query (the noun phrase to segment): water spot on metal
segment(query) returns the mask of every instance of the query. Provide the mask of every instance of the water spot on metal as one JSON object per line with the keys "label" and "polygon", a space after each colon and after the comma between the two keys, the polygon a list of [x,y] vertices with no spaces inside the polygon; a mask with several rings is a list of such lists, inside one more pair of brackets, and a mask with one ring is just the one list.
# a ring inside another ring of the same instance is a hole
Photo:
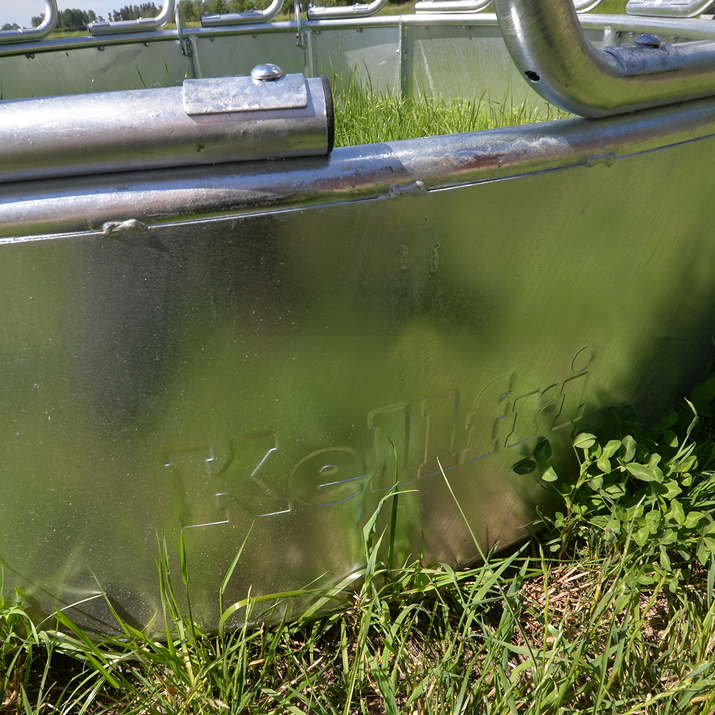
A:
{"label": "water spot on metal", "polygon": [[437,272],[439,265],[441,244],[439,242],[435,242],[432,246],[430,250],[429,261],[429,270],[432,275]]}
{"label": "water spot on metal", "polygon": [[106,222],[102,228],[104,234],[109,235],[114,235],[132,230],[144,232],[148,231],[148,226],[144,223],[136,219],[131,219],[119,222]]}
{"label": "water spot on metal", "polygon": [[589,156],[586,161],[586,165],[589,167],[599,164],[604,164],[609,167],[615,163],[617,156],[612,152],[608,152],[603,154],[594,154]]}

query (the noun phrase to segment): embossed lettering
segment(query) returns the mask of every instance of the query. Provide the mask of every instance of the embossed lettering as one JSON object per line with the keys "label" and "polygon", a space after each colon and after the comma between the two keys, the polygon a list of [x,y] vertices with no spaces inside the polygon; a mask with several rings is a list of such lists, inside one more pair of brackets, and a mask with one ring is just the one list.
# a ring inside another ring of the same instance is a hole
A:
{"label": "embossed lettering", "polygon": [[382,491],[390,489],[395,483],[395,470],[399,468],[398,483],[403,484],[410,480],[410,475],[407,469],[407,465],[409,442],[409,407],[405,402],[371,411],[368,415],[368,429],[373,430],[374,438],[373,456],[374,464],[374,476],[371,483],[372,491]]}
{"label": "embossed lettering", "polygon": [[426,477],[440,473],[440,463],[445,471],[452,468],[456,465],[457,453],[455,449],[458,410],[459,406],[459,391],[453,390],[424,399],[422,405],[422,412],[424,419],[425,440],[424,457],[418,468],[417,475],[418,479]]}
{"label": "embossed lettering", "polygon": [[175,509],[179,515],[180,524],[186,528],[228,522],[231,507],[238,505],[255,517],[269,516],[290,511],[290,502],[270,488],[259,475],[271,453],[277,449],[277,439],[274,432],[264,432],[232,438],[229,443],[228,454],[223,463],[216,456],[216,450],[208,442],[165,447],[159,450],[163,465],[170,470],[174,492]]}
{"label": "embossed lettering", "polygon": [[555,405],[558,385],[554,384],[542,391],[536,390],[514,399],[512,428],[505,441],[505,447],[513,447],[537,438],[541,427],[543,427],[543,415],[546,410]]}
{"label": "embossed lettering", "polygon": [[291,493],[301,502],[305,504],[325,506],[339,503],[351,499],[363,491],[366,470],[362,458],[355,450],[343,447],[333,447],[314,451],[297,462],[292,469],[289,478]]}
{"label": "embossed lettering", "polygon": [[552,425],[552,430],[557,430],[566,427],[570,427],[583,416],[584,407],[583,398],[587,380],[588,372],[584,372],[576,376],[569,378],[563,382],[560,393],[557,399],[558,411]]}
{"label": "embossed lettering", "polygon": [[464,463],[485,457],[496,453],[513,426],[507,418],[511,412],[512,402],[511,398],[515,377],[513,373],[506,373],[489,382],[480,393],[475,402],[474,408],[467,417],[466,426],[469,436],[468,447],[462,452],[460,463]]}

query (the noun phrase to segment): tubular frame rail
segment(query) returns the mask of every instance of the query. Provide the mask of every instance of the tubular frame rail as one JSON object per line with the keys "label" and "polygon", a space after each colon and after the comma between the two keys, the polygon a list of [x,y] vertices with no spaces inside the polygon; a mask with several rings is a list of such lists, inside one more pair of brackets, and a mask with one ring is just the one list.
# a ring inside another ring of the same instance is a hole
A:
{"label": "tubular frame rail", "polygon": [[279,13],[284,4],[284,0],[272,0],[271,4],[263,10],[259,10],[255,9],[239,13],[229,13],[205,14],[201,16],[201,22],[203,27],[211,27],[225,25],[247,24],[253,22],[268,22]]}
{"label": "tubular frame rail", "polygon": [[359,3],[347,6],[308,6],[306,13],[309,20],[325,19],[332,18],[367,17],[375,14],[387,4],[387,0],[374,0],[367,4],[361,4]]}
{"label": "tubular frame rail", "polygon": [[684,1],[662,0],[628,0],[626,7],[626,12],[631,15],[646,16],[669,17],[690,18],[698,16],[713,6],[713,0],[688,0]]}
{"label": "tubular frame rail", "polygon": [[0,31],[0,43],[10,43],[40,41],[50,34],[54,28],[58,20],[58,10],[56,0],[45,0],[45,12],[43,20],[39,26],[30,29],[24,28]]}
{"label": "tubular frame rail", "polygon": [[505,42],[515,64],[539,94],[556,105],[582,116],[593,118],[628,112],[713,95],[715,90],[715,42],[709,41],[683,43],[676,46],[663,42],[656,36],[646,36],[635,46],[596,48],[586,37],[570,0],[495,0],[495,8]]}
{"label": "tubular frame rail", "polygon": [[89,33],[96,36],[118,34],[129,32],[147,32],[161,28],[165,25],[172,19],[174,12],[174,0],[165,0],[164,4],[160,13],[156,17],[150,18],[140,18],[136,20],[119,21],[97,22],[90,23],[88,26]]}

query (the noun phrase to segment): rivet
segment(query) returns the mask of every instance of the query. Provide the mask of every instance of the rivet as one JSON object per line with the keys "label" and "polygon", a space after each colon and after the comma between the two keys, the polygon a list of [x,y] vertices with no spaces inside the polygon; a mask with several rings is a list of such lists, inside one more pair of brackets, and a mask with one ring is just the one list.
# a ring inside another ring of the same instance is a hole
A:
{"label": "rivet", "polygon": [[660,47],[661,41],[656,35],[652,34],[642,34],[634,40],[636,45],[649,47],[656,48]]}
{"label": "rivet", "polygon": [[251,72],[251,76],[254,80],[267,81],[274,81],[279,79],[284,76],[284,73],[278,65],[271,63],[267,63],[265,64],[260,64],[254,67]]}

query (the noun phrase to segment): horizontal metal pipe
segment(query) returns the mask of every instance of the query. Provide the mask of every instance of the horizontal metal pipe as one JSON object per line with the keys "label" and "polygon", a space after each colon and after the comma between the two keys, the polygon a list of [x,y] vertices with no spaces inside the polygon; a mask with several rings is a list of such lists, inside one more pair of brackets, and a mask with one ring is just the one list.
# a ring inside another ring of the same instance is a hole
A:
{"label": "horizontal metal pipe", "polygon": [[[15,100],[0,103],[0,182],[145,169],[327,154],[330,150],[330,135],[332,104],[327,83],[320,78],[304,80],[302,75],[288,75],[285,80],[293,78],[303,87],[304,102],[269,102],[264,109],[226,106],[226,101],[243,100],[250,77],[192,80],[179,87]],[[208,98],[205,111],[195,105]],[[187,101],[186,86],[194,88]],[[216,82],[222,83],[216,92]]]}
{"label": "horizontal metal pipe", "polygon": [[592,118],[633,111],[715,94],[715,41],[684,43],[677,46],[643,47],[639,49],[614,48],[598,49],[587,39],[570,0],[495,0],[495,7],[506,45],[517,67],[530,82],[534,90],[551,102],[571,112]]}
{"label": "horizontal metal pipe", "polygon": [[325,18],[350,18],[367,17],[375,14],[387,4],[387,0],[374,0],[369,3],[357,3],[352,5],[338,6],[308,6],[306,13],[309,20]]}
{"label": "horizontal metal pipe", "polygon": [[221,13],[205,14],[201,16],[201,22],[202,26],[207,27],[241,24],[260,23],[268,22],[279,13],[284,4],[284,0],[273,0],[269,6],[263,10],[253,9],[245,12],[235,13]]}
{"label": "horizontal metal pipe", "polygon": [[715,135],[715,99],[705,99],[691,103],[645,111],[635,116],[616,117],[595,123],[582,119],[571,119],[484,132],[392,142],[336,149],[327,159],[321,158],[203,167],[186,167],[169,171],[130,172],[119,175],[92,176],[8,185],[0,190],[0,237],[8,241],[22,240],[23,236],[102,229],[104,224],[136,220],[146,224],[185,217],[212,216],[227,212],[239,214],[310,204],[326,204],[377,197],[398,198],[402,193],[436,191],[454,186],[580,166],[603,170],[624,158],[662,147],[666,136],[668,146]]}
{"label": "horizontal metal pipe", "polygon": [[589,12],[594,9],[604,1],[602,0],[573,0],[574,7],[577,13],[584,13]]}
{"label": "horizontal metal pipe", "polygon": [[626,5],[626,13],[633,15],[668,17],[689,18],[696,17],[708,10],[713,4],[713,0],[692,0],[673,2],[662,2],[662,0],[629,0]]}
{"label": "horizontal metal pipe", "polygon": [[485,10],[492,4],[492,0],[419,0],[414,7],[417,13],[471,12],[481,12]]}

